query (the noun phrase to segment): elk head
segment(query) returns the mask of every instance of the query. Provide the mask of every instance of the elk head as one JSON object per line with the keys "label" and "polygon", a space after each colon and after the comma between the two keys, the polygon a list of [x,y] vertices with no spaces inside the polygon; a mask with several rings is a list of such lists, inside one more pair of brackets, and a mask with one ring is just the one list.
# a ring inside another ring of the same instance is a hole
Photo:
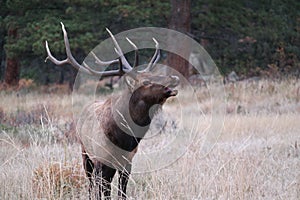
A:
{"label": "elk head", "polygon": [[71,53],[70,46],[66,31],[63,23],[61,23],[63,33],[64,37],[64,41],[66,49],[67,58],[64,60],[58,60],[54,57],[52,55],[46,40],[46,48],[48,56],[45,61],[49,60],[48,59],[57,65],[70,64],[75,68],[80,71],[90,75],[102,77],[119,76],[125,75],[124,78],[129,90],[133,97],[145,102],[149,105],[160,104],[162,105],[168,97],[176,96],[178,91],[173,89],[179,84],[179,77],[171,75],[169,76],[159,75],[155,75],[152,70],[157,66],[157,62],[160,57],[160,53],[159,44],[155,38],[153,38],[155,45],[156,50],[152,58],[146,68],[142,70],[137,70],[137,66],[139,65],[139,58],[138,49],[136,45],[128,38],[125,39],[131,44],[135,51],[135,59],[134,64],[132,67],[126,59],[116,39],[109,29],[106,29],[110,36],[115,46],[115,52],[118,54],[119,58],[114,60],[106,61],[101,61],[93,51],[91,53],[95,60],[95,63],[101,66],[105,66],[116,63],[119,63],[119,70],[101,71],[97,71],[91,68],[90,68],[84,61],[82,65],[77,62]]}

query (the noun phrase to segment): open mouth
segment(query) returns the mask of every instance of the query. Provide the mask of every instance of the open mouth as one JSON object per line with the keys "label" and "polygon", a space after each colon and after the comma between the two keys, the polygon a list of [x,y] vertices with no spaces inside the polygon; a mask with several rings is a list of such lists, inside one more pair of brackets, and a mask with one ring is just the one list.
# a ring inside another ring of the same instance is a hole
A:
{"label": "open mouth", "polygon": [[171,96],[176,96],[178,94],[178,90],[173,89],[169,87],[167,87],[166,86],[165,91],[166,96],[170,97]]}

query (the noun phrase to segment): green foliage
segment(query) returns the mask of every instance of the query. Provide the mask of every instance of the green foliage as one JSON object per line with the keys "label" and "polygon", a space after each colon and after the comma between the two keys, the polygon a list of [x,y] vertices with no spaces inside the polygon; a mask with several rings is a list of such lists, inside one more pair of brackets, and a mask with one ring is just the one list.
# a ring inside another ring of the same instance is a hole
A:
{"label": "green foliage", "polygon": [[[6,52],[6,56],[20,59],[22,64],[21,70],[26,72],[29,68],[45,68],[42,66],[51,65],[43,62],[46,56],[45,47],[45,41],[48,41],[52,52],[55,56],[63,58],[65,55],[65,51],[60,23],[61,21],[65,24],[70,40],[71,48],[77,58],[81,58],[85,55],[101,41],[108,37],[104,27],[109,27],[113,32],[117,32],[141,26],[166,25],[167,10],[169,5],[167,0],[159,2],[152,0],[142,1],[110,0],[55,0],[51,1],[41,0],[30,0],[26,1],[16,0],[2,0],[1,4],[5,6],[0,8],[7,10],[7,14],[0,18],[0,24],[5,30],[16,29],[18,34],[18,39],[6,36],[4,48]],[[41,73],[40,70],[36,70],[37,74]],[[39,66],[32,66],[33,62]],[[40,62],[35,62],[37,57]],[[20,74],[29,74],[24,72]]]}
{"label": "green foliage", "polygon": [[[206,48],[215,60],[223,72],[227,73],[233,70],[246,74],[251,74],[257,66],[262,69],[267,68],[268,64],[277,64],[279,62],[275,55],[279,48],[283,48],[287,55],[286,60],[293,57],[293,69],[297,68],[296,63],[299,63],[300,47],[300,35],[299,31],[300,9],[300,2],[295,0],[285,3],[279,0],[259,1],[247,1],[233,0],[229,1],[217,0],[202,0],[193,2],[193,15],[192,29],[195,35],[209,41]],[[287,66],[280,66],[283,68]]]}
{"label": "green foliage", "polygon": [[[142,2],[136,1],[124,1],[122,6],[122,1],[86,0],[44,1],[45,0],[17,1],[6,1],[7,8],[14,13],[6,16],[5,21],[7,28],[18,27],[18,41],[10,42],[8,37],[6,46],[7,52],[11,52],[16,55],[23,55],[20,53],[31,53],[38,56],[45,55],[44,45],[44,41],[48,40],[51,45],[54,53],[64,54],[64,46],[61,35],[61,29],[59,22],[64,22],[70,36],[70,41],[73,49],[81,49],[86,53],[98,43],[99,39],[107,37],[107,33],[104,32],[105,28],[112,26],[119,31],[125,30],[131,28],[138,27],[143,22],[145,26],[154,25],[150,22],[157,16],[158,25],[162,24],[161,12],[169,4],[162,2],[158,3],[152,0]],[[153,8],[157,5],[159,6],[154,13],[152,8]],[[118,24],[122,24],[121,28]]]}
{"label": "green foliage", "polygon": [[[85,55],[100,42],[108,37],[104,27],[108,27],[115,33],[133,28],[149,26],[167,27],[170,15],[170,0],[159,1],[149,0],[140,1],[136,0],[57,0],[50,1],[42,0],[1,0],[0,13],[0,36],[1,51],[5,48],[6,56],[18,58],[21,62],[21,75],[43,82],[40,77],[50,77],[50,82],[55,81],[58,71],[51,63],[43,63],[46,56],[45,47],[46,39],[54,55],[59,58],[65,58],[65,52],[60,23],[64,23],[68,32],[72,51],[81,62]],[[255,73],[261,69],[266,69],[269,64],[275,65],[284,72],[288,65],[292,69],[299,67],[300,44],[300,3],[296,0],[285,2],[278,0],[251,1],[241,0],[201,0],[192,2],[192,33],[197,41],[203,40],[207,41],[204,46],[211,55],[223,73],[227,73],[233,70],[241,74],[249,75]],[[7,32],[11,29],[16,29],[18,34],[17,38],[8,37]],[[61,70],[69,70],[65,68]]]}

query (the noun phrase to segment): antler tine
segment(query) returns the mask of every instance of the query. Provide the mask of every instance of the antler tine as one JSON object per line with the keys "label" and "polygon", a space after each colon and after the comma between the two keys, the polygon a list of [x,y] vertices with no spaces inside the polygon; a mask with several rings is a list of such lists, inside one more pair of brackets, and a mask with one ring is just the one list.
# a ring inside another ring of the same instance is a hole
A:
{"label": "antler tine", "polygon": [[107,33],[108,32],[112,39],[115,46],[115,50],[117,54],[118,54],[121,59],[122,62],[124,66],[127,70],[132,70],[132,68],[126,59],[117,41],[114,36],[108,28],[106,28]]}
{"label": "antler tine", "polygon": [[[45,61],[45,63],[48,59],[57,65],[70,64],[75,68],[90,75],[103,76],[105,77],[110,76],[120,76],[124,74],[124,73],[121,62],[120,63],[120,70],[102,71],[100,72],[92,69],[85,63],[84,62],[82,66],[76,61],[71,52],[70,48],[69,39],[68,41],[67,31],[66,31],[63,23],[61,22],[62,29],[63,33],[67,57],[65,60],[57,60],[52,54],[48,45],[48,43],[46,40],[46,50],[48,55]],[[105,62],[100,60],[94,53],[92,53],[98,63],[105,65],[107,65],[118,62],[120,60],[114,60]]]}
{"label": "antler tine", "polygon": [[158,41],[154,38],[152,38],[155,43],[155,46],[156,50],[148,65],[143,71],[144,72],[148,72],[152,70],[153,69],[160,58],[160,52],[159,45]]}
{"label": "antler tine", "polygon": [[154,41],[156,45],[157,53],[156,54],[156,58],[153,63],[153,65],[154,67],[160,58],[160,52],[159,45],[158,41],[154,38],[152,38]]}
{"label": "antler tine", "polygon": [[109,61],[103,61],[98,58],[96,54],[92,51],[91,52],[91,53],[95,59],[97,64],[100,65],[104,66],[109,65],[116,63],[117,63],[120,61],[117,59]]}
{"label": "antler tine", "polygon": [[132,45],[135,51],[135,59],[134,63],[133,68],[137,67],[139,64],[139,58],[138,49],[136,45],[127,37],[126,36],[127,41]]}
{"label": "antler tine", "polygon": [[122,68],[117,69],[119,70],[102,71],[100,72],[95,70],[91,68],[84,62],[83,63],[84,67],[94,75],[97,75],[103,77],[115,76],[116,75],[121,76],[125,73],[124,72]]}
{"label": "antler tine", "polygon": [[48,43],[46,40],[46,48],[48,56],[47,57],[45,61],[45,63],[48,59],[51,61],[55,64],[57,65],[70,64],[78,70],[81,70],[86,73],[91,74],[91,72],[87,70],[76,61],[73,56],[70,49],[69,41],[67,36],[67,32],[66,31],[63,23],[61,22],[62,29],[64,37],[64,41],[66,50],[67,58],[64,60],[60,61],[58,60],[53,56],[52,55],[48,45]]}

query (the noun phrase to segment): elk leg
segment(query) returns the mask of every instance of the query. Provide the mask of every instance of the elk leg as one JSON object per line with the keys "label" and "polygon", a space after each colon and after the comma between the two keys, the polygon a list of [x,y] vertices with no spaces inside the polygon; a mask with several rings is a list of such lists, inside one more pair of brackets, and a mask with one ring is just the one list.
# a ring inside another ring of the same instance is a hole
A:
{"label": "elk leg", "polygon": [[89,199],[91,199],[91,193],[93,189],[93,181],[92,177],[94,169],[94,165],[92,161],[84,150],[82,150],[83,165],[85,170],[86,175],[88,178],[90,183],[88,191],[89,191]]}
{"label": "elk leg", "polygon": [[125,200],[127,196],[126,195],[126,191],[127,185],[129,178],[129,176],[131,172],[131,165],[128,165],[122,170],[117,171],[119,172],[119,176],[118,191],[118,195],[119,199]]}
{"label": "elk leg", "polygon": [[110,167],[100,163],[96,165],[96,185],[98,186],[99,192],[99,197],[96,199],[100,199],[101,197],[101,192],[103,195],[105,200],[110,199],[111,199],[110,194],[111,196],[111,183],[115,174],[116,170],[116,169]]}

